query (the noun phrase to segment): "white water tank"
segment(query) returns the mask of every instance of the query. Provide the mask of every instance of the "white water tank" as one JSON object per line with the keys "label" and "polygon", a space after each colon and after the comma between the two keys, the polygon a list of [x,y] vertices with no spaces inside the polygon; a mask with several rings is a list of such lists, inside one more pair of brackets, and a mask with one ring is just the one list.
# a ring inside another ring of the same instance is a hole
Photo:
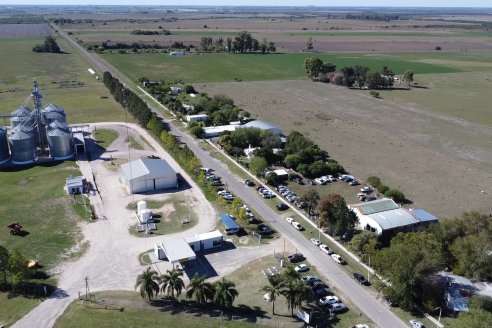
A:
{"label": "white water tank", "polygon": [[151,215],[152,213],[150,209],[146,209],[142,210],[139,216],[141,224],[142,223],[147,223],[152,216]]}
{"label": "white water tank", "polygon": [[146,205],[146,201],[142,200],[137,203],[137,213],[140,218],[142,211],[147,209]]}

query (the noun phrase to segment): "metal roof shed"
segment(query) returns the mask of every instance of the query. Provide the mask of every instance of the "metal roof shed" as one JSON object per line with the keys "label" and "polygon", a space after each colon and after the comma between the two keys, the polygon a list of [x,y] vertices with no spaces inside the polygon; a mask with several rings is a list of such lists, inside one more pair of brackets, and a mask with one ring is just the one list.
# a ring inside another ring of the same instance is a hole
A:
{"label": "metal roof shed", "polygon": [[184,239],[173,239],[175,240],[170,240],[162,242],[161,246],[167,258],[171,264],[176,264],[180,262],[196,259],[196,254]]}
{"label": "metal roof shed", "polygon": [[176,173],[165,160],[159,159],[142,158],[135,161],[121,165],[121,168],[124,180],[128,190],[131,193],[138,193],[158,190],[177,187],[177,180]]}

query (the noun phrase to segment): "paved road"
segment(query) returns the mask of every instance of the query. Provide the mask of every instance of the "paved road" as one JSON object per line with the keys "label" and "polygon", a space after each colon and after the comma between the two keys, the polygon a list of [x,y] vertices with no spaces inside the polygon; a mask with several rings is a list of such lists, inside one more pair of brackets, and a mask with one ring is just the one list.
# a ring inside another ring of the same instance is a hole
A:
{"label": "paved road", "polygon": [[[365,314],[382,328],[392,328],[409,327],[404,322],[390,311],[362,286],[357,283],[333,261],[290,225],[277,213],[265,204],[259,197],[254,188],[247,188],[240,180],[229,171],[226,165],[211,157],[209,153],[200,148],[196,140],[184,133],[168,122],[172,133],[188,146],[201,161],[203,165],[212,169],[227,182],[229,189],[253,207],[258,213],[262,217],[286,238],[301,252],[306,256],[309,261],[327,280],[347,297]],[[62,31],[58,30],[60,35],[66,38],[84,57],[94,67],[102,71],[108,70],[122,81],[127,81],[122,75],[112,69],[96,55],[89,53]],[[150,108],[166,121],[159,112],[149,104]]]}

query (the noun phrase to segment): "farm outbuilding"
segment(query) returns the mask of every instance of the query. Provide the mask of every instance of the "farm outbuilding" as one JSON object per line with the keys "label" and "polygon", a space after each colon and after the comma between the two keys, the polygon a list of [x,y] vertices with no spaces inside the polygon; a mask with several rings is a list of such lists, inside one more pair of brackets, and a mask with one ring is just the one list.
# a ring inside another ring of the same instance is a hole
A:
{"label": "farm outbuilding", "polygon": [[121,167],[123,177],[127,190],[131,193],[140,193],[178,187],[177,186],[177,178],[176,173],[165,160],[159,159],[142,158],[132,162],[124,164]]}
{"label": "farm outbuilding", "polygon": [[70,177],[66,179],[65,190],[68,194],[82,194],[83,190],[84,181],[84,177],[83,176],[80,176],[76,177]]}
{"label": "farm outbuilding", "polygon": [[268,131],[275,135],[282,135],[282,130],[278,127],[272,123],[261,120],[254,120],[239,126],[241,128],[258,128],[264,131]]}
{"label": "farm outbuilding", "polygon": [[154,253],[157,259],[161,260],[168,259],[173,265],[182,262],[192,260],[196,258],[196,252],[207,250],[219,247],[223,245],[223,235],[217,230],[201,234],[197,234],[183,239],[177,239],[156,243],[154,247]]}

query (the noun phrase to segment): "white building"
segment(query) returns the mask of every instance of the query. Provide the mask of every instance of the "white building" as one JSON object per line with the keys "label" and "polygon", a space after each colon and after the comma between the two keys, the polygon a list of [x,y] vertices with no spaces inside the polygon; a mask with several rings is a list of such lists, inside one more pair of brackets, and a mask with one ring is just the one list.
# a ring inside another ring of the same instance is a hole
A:
{"label": "white building", "polygon": [[208,119],[208,115],[204,114],[199,114],[195,115],[188,115],[186,116],[186,120],[189,122],[199,122],[206,121]]}
{"label": "white building", "polygon": [[223,132],[228,131],[232,132],[233,131],[239,126],[235,125],[224,125],[222,126],[217,126],[205,127],[203,128],[204,132],[204,137],[206,138],[210,138],[220,136]]}
{"label": "white building", "polygon": [[260,130],[268,131],[275,135],[282,135],[282,130],[278,127],[272,123],[261,120],[254,120],[240,126],[238,127],[243,128],[253,128],[251,127],[262,129]]}
{"label": "white building", "polygon": [[181,56],[185,55],[185,52],[183,51],[170,51],[169,54],[171,56]]}
{"label": "white building", "polygon": [[121,169],[124,181],[128,191],[131,193],[138,193],[178,187],[176,173],[165,160],[159,159],[142,158],[135,161],[121,165]]}
{"label": "white building", "polygon": [[155,244],[154,249],[154,253],[157,259],[162,260],[167,259],[170,263],[175,264],[182,262],[193,260],[196,258],[195,252],[211,249],[222,246],[223,242],[223,237],[219,230],[215,230],[207,233],[198,234],[182,239],[181,238],[170,240]]}
{"label": "white building", "polygon": [[65,190],[68,194],[82,194],[83,190],[83,182],[84,178],[83,176],[80,176],[76,177],[70,177],[66,179]]}
{"label": "white building", "polygon": [[359,229],[371,231],[378,236],[385,234],[394,234],[403,231],[413,231],[438,221],[438,218],[422,209],[408,210],[400,207],[391,199],[385,198],[373,201],[350,205],[347,206],[357,215],[358,221],[357,225]]}
{"label": "white building", "polygon": [[192,105],[190,105],[183,103],[182,106],[186,111],[192,111],[194,110],[194,106]]}

